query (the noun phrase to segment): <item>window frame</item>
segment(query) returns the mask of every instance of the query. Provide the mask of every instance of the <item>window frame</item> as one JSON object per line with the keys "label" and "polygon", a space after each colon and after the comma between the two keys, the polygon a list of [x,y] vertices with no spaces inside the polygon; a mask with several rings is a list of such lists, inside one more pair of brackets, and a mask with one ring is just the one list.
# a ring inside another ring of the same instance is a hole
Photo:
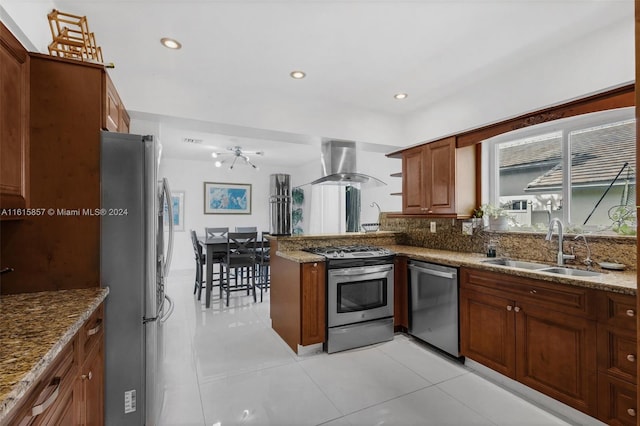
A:
{"label": "window frame", "polygon": [[[568,117],[534,125],[495,136],[481,142],[482,157],[481,198],[483,204],[488,203],[499,206],[499,168],[497,164],[499,145],[505,143],[521,140],[558,132],[561,138],[562,168],[563,181],[562,186],[562,222],[570,225],[572,198],[570,136],[572,132],[602,125],[635,119],[635,107],[623,107],[621,108],[600,111]],[[515,228],[512,232],[523,231]]]}

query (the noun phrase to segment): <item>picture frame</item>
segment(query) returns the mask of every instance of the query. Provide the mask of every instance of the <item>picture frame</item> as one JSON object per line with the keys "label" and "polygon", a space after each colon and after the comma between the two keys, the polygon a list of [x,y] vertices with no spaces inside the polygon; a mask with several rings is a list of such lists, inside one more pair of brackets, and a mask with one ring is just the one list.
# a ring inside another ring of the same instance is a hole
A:
{"label": "picture frame", "polygon": [[[183,232],[185,228],[184,227],[184,205],[185,191],[172,191],[171,196],[174,231],[179,232]],[[168,230],[169,223],[168,210],[166,203],[164,209],[164,224],[165,230]]]}
{"label": "picture frame", "polygon": [[231,183],[204,182],[204,214],[251,214],[252,194],[252,184]]}

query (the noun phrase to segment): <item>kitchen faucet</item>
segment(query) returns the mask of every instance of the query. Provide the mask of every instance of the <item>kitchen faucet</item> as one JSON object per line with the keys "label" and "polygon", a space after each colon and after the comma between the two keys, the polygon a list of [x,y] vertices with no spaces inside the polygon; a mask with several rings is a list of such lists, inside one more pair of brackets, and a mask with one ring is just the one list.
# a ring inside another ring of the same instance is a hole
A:
{"label": "kitchen faucet", "polygon": [[575,255],[568,255],[563,253],[563,226],[561,220],[557,218],[553,218],[549,223],[549,228],[545,240],[550,241],[552,237],[554,227],[557,223],[558,231],[558,244],[559,244],[557,256],[557,264],[563,266],[565,260],[575,259]]}
{"label": "kitchen faucet", "polygon": [[591,255],[590,248],[587,241],[586,236],[583,234],[579,234],[574,237],[574,240],[578,240],[579,238],[583,238],[586,248],[587,252],[587,256],[583,262],[587,267],[587,270],[591,269],[593,262],[591,258]]}

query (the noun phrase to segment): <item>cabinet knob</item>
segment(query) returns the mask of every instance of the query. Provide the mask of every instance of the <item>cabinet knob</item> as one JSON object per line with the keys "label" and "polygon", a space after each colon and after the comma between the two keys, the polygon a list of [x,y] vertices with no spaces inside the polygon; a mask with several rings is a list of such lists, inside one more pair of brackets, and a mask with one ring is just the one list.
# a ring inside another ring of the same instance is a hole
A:
{"label": "cabinet knob", "polygon": [[630,309],[626,311],[627,316],[634,317],[635,315],[635,311],[632,309]]}
{"label": "cabinet knob", "polygon": [[317,267],[317,263],[313,263],[313,266],[314,268]]}
{"label": "cabinet knob", "polygon": [[507,305],[506,309],[508,310],[506,311],[510,311],[514,308],[510,305]]}
{"label": "cabinet knob", "polygon": [[84,373],[81,377],[83,380],[89,379],[87,380],[92,380],[92,373],[90,370],[89,373],[85,375]]}
{"label": "cabinet knob", "polygon": [[636,358],[635,359],[635,355],[631,354],[628,354],[626,358],[629,362],[634,362]]}
{"label": "cabinet knob", "polygon": [[630,416],[635,417],[636,415],[636,410],[632,408],[628,408],[630,409],[627,409],[627,412]]}
{"label": "cabinet knob", "polygon": [[534,289],[532,289],[531,291],[530,289],[530,294],[535,294],[538,292]]}
{"label": "cabinet knob", "polygon": [[520,312],[521,308],[516,306],[514,309],[515,312]]}

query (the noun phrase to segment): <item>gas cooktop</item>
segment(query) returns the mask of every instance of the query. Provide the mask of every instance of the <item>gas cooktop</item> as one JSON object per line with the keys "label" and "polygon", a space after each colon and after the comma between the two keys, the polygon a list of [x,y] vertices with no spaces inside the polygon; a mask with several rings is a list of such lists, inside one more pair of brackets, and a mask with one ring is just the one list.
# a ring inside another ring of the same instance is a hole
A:
{"label": "gas cooktop", "polygon": [[305,251],[324,256],[330,259],[361,259],[372,258],[385,257],[395,254],[389,250],[382,247],[358,245],[350,245],[348,246],[342,246],[314,247],[303,249]]}

